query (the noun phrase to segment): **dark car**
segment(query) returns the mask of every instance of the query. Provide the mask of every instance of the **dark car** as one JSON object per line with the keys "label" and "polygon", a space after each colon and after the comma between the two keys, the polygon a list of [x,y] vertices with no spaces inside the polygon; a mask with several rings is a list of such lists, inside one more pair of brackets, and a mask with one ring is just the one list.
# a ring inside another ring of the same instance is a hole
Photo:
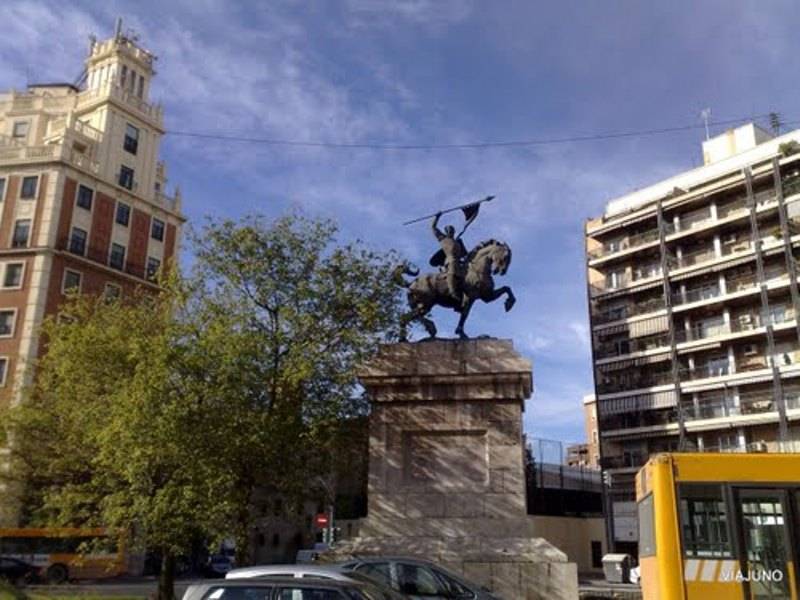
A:
{"label": "dark car", "polygon": [[[218,582],[208,581],[190,584],[181,600],[383,600],[388,596],[369,580],[360,581],[350,580],[319,579],[307,577],[299,578],[256,577],[245,579],[226,579]],[[399,600],[408,598],[402,595],[393,593],[392,598]]]}
{"label": "dark car", "polygon": [[461,577],[430,561],[420,559],[403,557],[362,557],[341,564],[342,570],[349,570],[364,574],[412,598],[423,598],[427,600],[440,599],[478,600],[500,600],[488,590]]}
{"label": "dark car", "polygon": [[9,557],[0,557],[0,579],[4,579],[14,584],[22,582],[28,583],[39,578],[39,569],[33,565],[18,559]]}

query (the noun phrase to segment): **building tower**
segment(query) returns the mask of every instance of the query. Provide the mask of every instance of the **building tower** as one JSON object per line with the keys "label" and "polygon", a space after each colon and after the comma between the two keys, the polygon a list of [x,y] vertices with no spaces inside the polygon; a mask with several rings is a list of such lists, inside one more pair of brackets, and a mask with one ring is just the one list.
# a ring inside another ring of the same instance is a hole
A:
{"label": "building tower", "polygon": [[800,304],[797,258],[800,254],[800,130],[777,138],[750,124],[703,142],[704,165],[611,201],[601,217],[586,222],[587,273],[601,464],[610,483],[607,511],[615,550],[635,552],[637,538],[634,475],[652,453],[669,450],[738,452],[792,450],[800,438]]}
{"label": "building tower", "polygon": [[20,402],[23,379],[39,353],[38,330],[45,316],[56,313],[68,290],[76,288],[82,293],[122,297],[137,288],[158,289],[153,280],[158,270],[176,257],[182,222],[179,191],[166,195],[166,167],[158,158],[160,139],[164,133],[162,109],[148,100],[155,56],[140,46],[132,36],[123,34],[119,22],[115,36],[102,42],[92,40],[81,84],[51,83],[32,85],[23,92],[11,91],[0,94],[0,406]]}

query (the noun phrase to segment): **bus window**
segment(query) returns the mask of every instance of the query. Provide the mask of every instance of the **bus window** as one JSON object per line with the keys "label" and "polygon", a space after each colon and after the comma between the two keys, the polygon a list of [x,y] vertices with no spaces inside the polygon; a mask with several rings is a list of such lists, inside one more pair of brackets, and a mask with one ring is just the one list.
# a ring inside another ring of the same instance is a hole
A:
{"label": "bus window", "polygon": [[729,522],[721,485],[705,484],[681,484],[679,488],[681,526],[684,552],[686,557],[733,557],[729,528]]}
{"label": "bus window", "polygon": [[653,500],[653,495],[651,493],[639,502],[638,506],[639,528],[639,557],[653,556],[656,554],[655,533],[655,522]]}

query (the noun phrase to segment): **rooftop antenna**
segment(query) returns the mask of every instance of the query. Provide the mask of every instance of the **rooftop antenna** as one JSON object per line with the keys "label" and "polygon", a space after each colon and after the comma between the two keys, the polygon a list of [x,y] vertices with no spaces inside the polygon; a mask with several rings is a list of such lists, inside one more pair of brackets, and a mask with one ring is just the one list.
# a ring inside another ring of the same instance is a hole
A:
{"label": "rooftop antenna", "polygon": [[122,18],[118,17],[116,21],[115,34],[115,39],[118,39],[117,40],[121,37],[122,31]]}
{"label": "rooftop antenna", "polygon": [[768,116],[770,125],[774,135],[779,136],[783,124],[779,113],[775,112],[770,112]]}
{"label": "rooftop antenna", "polygon": [[705,108],[700,111],[700,115],[704,122],[705,129],[706,141],[710,140],[709,125],[709,121],[711,114],[711,108]]}

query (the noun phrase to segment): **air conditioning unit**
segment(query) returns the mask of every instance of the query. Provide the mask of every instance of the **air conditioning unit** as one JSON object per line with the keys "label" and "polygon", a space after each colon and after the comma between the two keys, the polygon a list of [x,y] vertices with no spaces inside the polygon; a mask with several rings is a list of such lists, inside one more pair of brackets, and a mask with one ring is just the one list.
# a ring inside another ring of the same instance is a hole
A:
{"label": "air conditioning unit", "polygon": [[743,348],[743,356],[753,356],[758,354],[758,346],[755,344],[746,344]]}

